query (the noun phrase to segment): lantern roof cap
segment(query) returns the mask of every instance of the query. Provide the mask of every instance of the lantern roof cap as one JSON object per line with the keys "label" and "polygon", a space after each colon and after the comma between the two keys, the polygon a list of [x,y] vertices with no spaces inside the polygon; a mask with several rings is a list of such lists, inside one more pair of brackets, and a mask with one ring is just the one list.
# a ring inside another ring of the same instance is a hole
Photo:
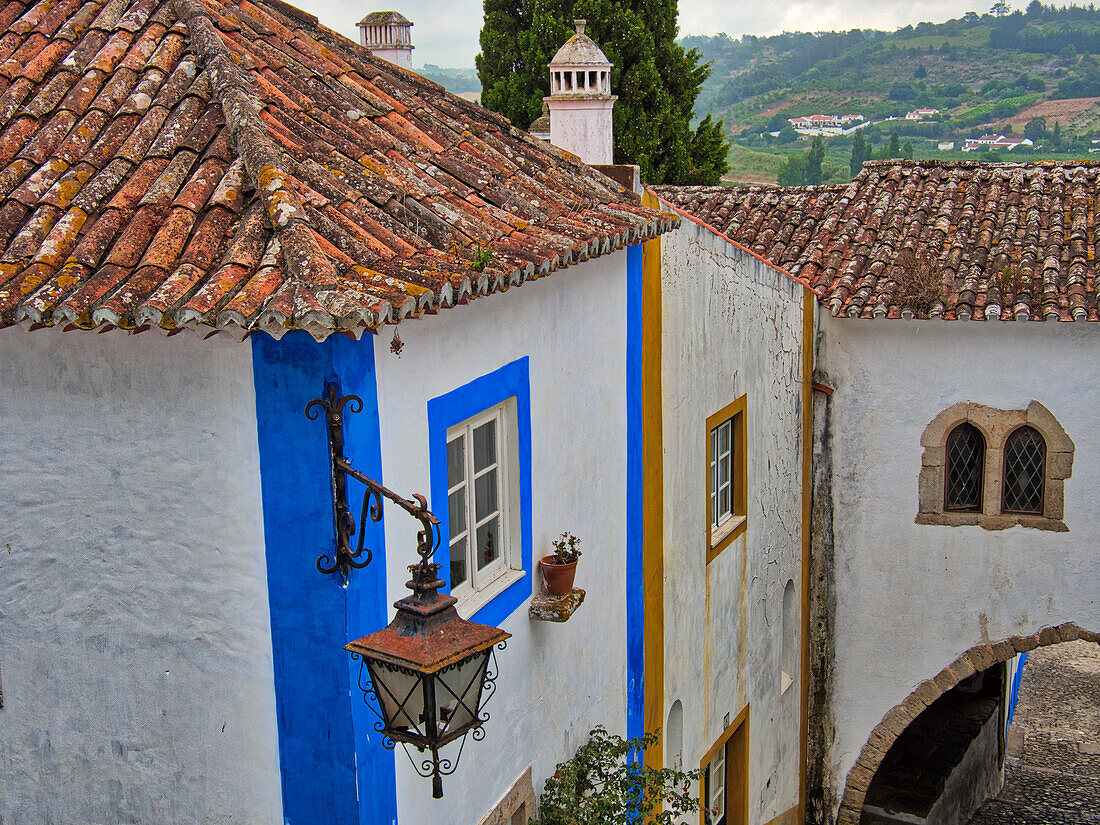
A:
{"label": "lantern roof cap", "polygon": [[348,644],[344,648],[367,659],[374,659],[426,673],[433,673],[469,658],[508,638],[512,635],[497,628],[461,619],[454,607],[455,597],[432,592],[415,593],[395,603],[398,612],[388,626]]}
{"label": "lantern roof cap", "polygon": [[396,25],[409,26],[414,25],[407,18],[398,12],[394,11],[375,11],[367,14],[357,25],[360,26],[375,26]]}
{"label": "lantern roof cap", "polygon": [[612,65],[604,53],[596,43],[584,33],[586,21],[578,18],[575,22],[576,31],[557,52],[549,65],[550,67],[587,65],[608,67]]}

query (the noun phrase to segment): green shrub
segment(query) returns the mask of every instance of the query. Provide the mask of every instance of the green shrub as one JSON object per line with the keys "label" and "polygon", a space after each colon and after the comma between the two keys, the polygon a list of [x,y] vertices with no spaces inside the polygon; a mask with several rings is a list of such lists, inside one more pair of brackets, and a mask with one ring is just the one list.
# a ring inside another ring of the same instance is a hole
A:
{"label": "green shrub", "polygon": [[609,733],[601,726],[597,726],[571,759],[558,764],[554,774],[547,781],[539,800],[540,819],[532,825],[672,825],[688,814],[699,810],[699,798],[691,793],[699,779],[700,771],[682,772],[669,769],[655,769],[642,764],[641,755],[645,749],[659,746],[659,738],[656,732],[628,740]]}

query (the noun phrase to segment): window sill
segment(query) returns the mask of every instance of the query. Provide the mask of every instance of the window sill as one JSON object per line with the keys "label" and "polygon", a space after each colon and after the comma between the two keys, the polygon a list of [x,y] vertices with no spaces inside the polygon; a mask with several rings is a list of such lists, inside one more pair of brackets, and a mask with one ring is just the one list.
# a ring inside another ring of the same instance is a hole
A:
{"label": "window sill", "polygon": [[987,530],[1004,530],[1017,526],[1057,532],[1068,532],[1069,528],[1061,519],[1029,514],[989,514],[973,512],[919,512],[915,520],[915,524],[947,526],[979,526]]}
{"label": "window sill", "polygon": [[731,517],[718,528],[710,533],[710,546],[708,550],[706,560],[708,564],[715,558],[735,539],[744,533],[747,523],[747,517],[742,515],[736,515]]}
{"label": "window sill", "polygon": [[524,578],[524,570],[509,569],[492,582],[481,591],[469,592],[458,597],[455,607],[461,617],[469,619],[498,596],[508,589],[511,585]]}
{"label": "window sill", "polygon": [[586,593],[583,589],[573,588],[569,593],[563,596],[554,595],[547,591],[543,591],[532,598],[529,610],[529,617],[533,620],[555,622],[559,623],[567,621],[579,608],[584,601]]}

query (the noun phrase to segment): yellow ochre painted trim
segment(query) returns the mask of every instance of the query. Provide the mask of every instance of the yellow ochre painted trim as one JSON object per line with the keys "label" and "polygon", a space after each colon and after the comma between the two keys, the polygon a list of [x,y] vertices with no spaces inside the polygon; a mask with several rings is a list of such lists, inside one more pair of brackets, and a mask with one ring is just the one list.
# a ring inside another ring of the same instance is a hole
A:
{"label": "yellow ochre painted trim", "polygon": [[801,820],[801,805],[796,805],[785,811],[766,824],[767,825],[797,825]]}
{"label": "yellow ochre painted trim", "polygon": [[813,375],[815,359],[815,333],[814,314],[817,303],[816,296],[809,288],[803,288],[803,314],[802,449],[802,600],[801,691],[800,724],[799,821],[805,825],[807,814],[807,788],[810,678],[810,567],[812,489],[813,393]]}
{"label": "yellow ochre painted trim", "polygon": [[[746,775],[745,779],[746,789],[744,804],[745,823],[749,821],[749,795],[748,790],[751,786],[748,775],[750,766],[748,756],[751,751],[751,731],[749,714],[750,706],[746,705],[724,730],[717,740],[706,753],[700,762],[700,798],[703,792],[705,772],[709,764],[720,749],[725,746],[731,737],[744,725],[744,732],[746,756],[745,763]],[[700,813],[700,825],[705,825],[706,806],[707,800],[701,800]]]}
{"label": "yellow ochre painted trim", "polygon": [[[743,395],[706,419],[705,446],[706,494],[704,504],[706,508],[706,561],[708,565],[728,546],[746,531],[747,523],[746,468],[746,396]],[[717,426],[736,416],[741,416],[734,422],[733,433],[734,468],[733,489],[733,528],[725,535],[715,541],[711,523],[710,498],[712,493],[710,467],[712,457],[710,434]]]}
{"label": "yellow ochre painted trim", "polygon": [[[662,298],[661,241],[659,236],[643,244],[642,348],[643,496],[644,673],[645,687],[643,722],[646,733],[663,729],[664,699],[664,629],[663,491]],[[658,769],[663,767],[663,736],[644,756],[645,764]],[[642,204],[660,210],[660,203],[653,193],[645,191]]]}

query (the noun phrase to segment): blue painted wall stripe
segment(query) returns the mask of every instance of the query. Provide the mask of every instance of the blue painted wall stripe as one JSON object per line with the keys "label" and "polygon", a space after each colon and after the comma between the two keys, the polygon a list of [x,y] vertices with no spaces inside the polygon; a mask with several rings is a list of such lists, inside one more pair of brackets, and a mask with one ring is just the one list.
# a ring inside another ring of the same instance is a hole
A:
{"label": "blue painted wall stripe", "polygon": [[641,378],[642,374],[643,314],[643,259],[642,244],[637,244],[627,249],[627,307],[626,397],[627,411],[627,554],[626,569],[627,603],[627,735],[631,739],[644,733],[644,706],[645,702],[644,665],[643,539],[644,533],[643,482],[643,415]]}
{"label": "blue painted wall stripe", "polygon": [[289,825],[388,823],[396,819],[396,789],[393,753],[382,750],[364,730],[362,695],[353,695],[348,653],[341,649],[346,640],[382,626],[386,622],[385,557],[381,531],[371,525],[376,556],[368,568],[353,573],[348,589],[342,588],[339,575],[324,576],[315,569],[317,556],[332,553],[335,542],[327,438],[322,420],[308,421],[303,412],[308,401],[321,395],[326,381],[338,381],[343,392],[361,396],[365,410],[349,417],[345,426],[348,457],[369,475],[382,480],[372,339],[357,342],[335,335],[320,345],[303,332],[290,332],[280,341],[256,334],[252,341],[276,702],[285,822]]}
{"label": "blue painted wall stripe", "polygon": [[1025,652],[1020,654],[1019,660],[1012,684],[1010,694],[1006,725],[1011,725],[1014,715],[1014,711],[1019,699],[1019,693],[1020,687],[1024,673],[1024,669],[1029,655]]}
{"label": "blue painted wall stripe", "polygon": [[441,540],[435,560],[442,565],[440,573],[450,590],[448,484],[446,454],[446,435],[449,428],[512,397],[516,398],[520,498],[521,552],[524,576],[467,619],[497,627],[532,595],[532,566],[531,439],[529,357],[522,357],[428,402],[431,508],[439,519]]}

